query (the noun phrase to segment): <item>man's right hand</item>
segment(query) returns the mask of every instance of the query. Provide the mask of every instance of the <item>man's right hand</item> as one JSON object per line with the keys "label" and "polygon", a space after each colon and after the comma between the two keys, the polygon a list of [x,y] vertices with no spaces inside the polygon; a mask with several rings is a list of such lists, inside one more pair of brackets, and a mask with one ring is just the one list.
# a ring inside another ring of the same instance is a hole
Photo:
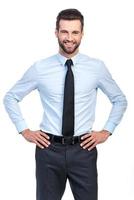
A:
{"label": "man's right hand", "polygon": [[47,147],[46,148],[50,145],[49,136],[45,133],[38,130],[39,131],[32,131],[29,129],[25,129],[27,130],[22,131],[22,136],[28,141],[34,143],[39,147],[43,149],[43,148]]}

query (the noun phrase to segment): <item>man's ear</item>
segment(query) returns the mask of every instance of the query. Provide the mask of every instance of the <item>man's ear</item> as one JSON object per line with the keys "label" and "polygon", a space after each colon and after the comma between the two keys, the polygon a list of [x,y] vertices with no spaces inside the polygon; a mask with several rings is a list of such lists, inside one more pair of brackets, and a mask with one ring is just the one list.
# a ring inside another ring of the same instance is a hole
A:
{"label": "man's ear", "polygon": [[55,36],[58,37],[58,31],[59,30],[55,29]]}
{"label": "man's ear", "polygon": [[82,38],[84,35],[84,31],[82,31]]}

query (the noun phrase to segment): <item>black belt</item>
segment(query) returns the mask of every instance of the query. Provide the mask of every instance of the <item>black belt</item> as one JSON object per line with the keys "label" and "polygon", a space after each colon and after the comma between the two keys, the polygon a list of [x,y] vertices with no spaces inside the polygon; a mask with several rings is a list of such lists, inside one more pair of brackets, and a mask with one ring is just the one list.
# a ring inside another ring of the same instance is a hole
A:
{"label": "black belt", "polygon": [[53,142],[64,144],[74,144],[79,143],[83,140],[81,140],[82,135],[78,136],[59,136],[44,132],[50,137],[50,141]]}

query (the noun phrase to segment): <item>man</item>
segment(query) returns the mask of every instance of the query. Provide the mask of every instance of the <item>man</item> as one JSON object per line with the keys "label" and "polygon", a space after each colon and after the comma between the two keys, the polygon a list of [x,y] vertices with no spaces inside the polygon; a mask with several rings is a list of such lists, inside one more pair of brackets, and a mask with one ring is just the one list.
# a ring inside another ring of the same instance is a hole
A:
{"label": "man", "polygon": [[[75,200],[97,200],[97,169],[96,165],[97,155],[96,145],[105,142],[112,133],[120,121],[126,108],[127,104],[126,98],[113,79],[102,61],[94,59],[79,53],[79,47],[83,34],[84,19],[82,14],[76,9],[67,9],[60,12],[57,17],[55,33],[59,44],[59,53],[46,59],[37,62],[30,67],[24,75],[6,95],[4,99],[5,107],[17,129],[27,141],[32,142],[36,144],[36,167],[37,189],[37,200],[59,200],[62,198],[65,188],[67,179],[69,180],[73,195]],[[29,129],[21,113],[18,103],[29,93],[36,89],[39,91],[44,110],[44,113],[42,121],[40,125],[40,130],[34,131]],[[92,129],[94,117],[97,91],[99,88],[106,94],[112,104],[112,108],[107,121],[102,130],[98,131],[93,131]]]}

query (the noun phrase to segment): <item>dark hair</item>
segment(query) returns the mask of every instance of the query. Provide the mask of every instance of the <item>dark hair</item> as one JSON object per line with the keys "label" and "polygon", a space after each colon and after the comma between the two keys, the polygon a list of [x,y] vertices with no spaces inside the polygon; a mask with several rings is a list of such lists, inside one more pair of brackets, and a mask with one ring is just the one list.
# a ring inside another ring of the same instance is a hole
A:
{"label": "dark hair", "polygon": [[64,9],[66,10],[62,10],[61,13],[60,11],[57,17],[56,24],[56,29],[59,30],[59,23],[61,19],[66,20],[80,20],[81,24],[81,30],[83,30],[84,22],[84,18],[80,11],[79,11],[76,9]]}

